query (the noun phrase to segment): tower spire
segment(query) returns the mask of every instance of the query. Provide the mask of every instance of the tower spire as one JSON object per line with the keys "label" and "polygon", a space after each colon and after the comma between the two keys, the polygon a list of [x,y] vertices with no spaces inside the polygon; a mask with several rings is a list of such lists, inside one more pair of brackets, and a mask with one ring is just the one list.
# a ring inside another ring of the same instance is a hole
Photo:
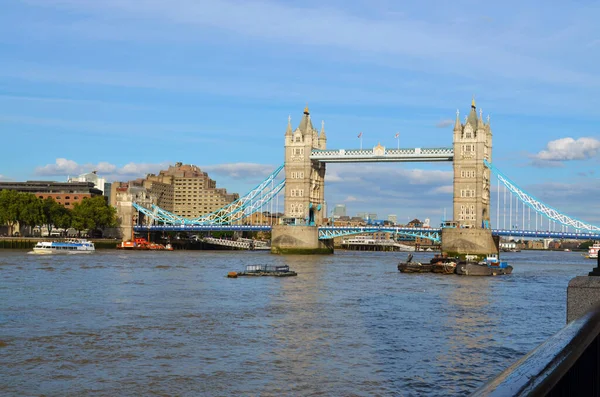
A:
{"label": "tower spire", "polygon": [[321,129],[319,139],[326,139],[326,135],[324,126],[325,124],[324,120],[322,120],[321,127]]}
{"label": "tower spire", "polygon": [[455,131],[460,131],[461,129],[460,117],[460,113],[458,109],[456,111],[456,118],[454,128]]}
{"label": "tower spire", "polygon": [[285,136],[291,136],[292,134],[291,117],[291,115],[288,115],[288,122]]}
{"label": "tower spire", "polygon": [[466,121],[465,124],[470,124],[473,129],[477,128],[478,121],[476,109],[475,96],[473,96],[471,105],[471,109],[468,116]]}

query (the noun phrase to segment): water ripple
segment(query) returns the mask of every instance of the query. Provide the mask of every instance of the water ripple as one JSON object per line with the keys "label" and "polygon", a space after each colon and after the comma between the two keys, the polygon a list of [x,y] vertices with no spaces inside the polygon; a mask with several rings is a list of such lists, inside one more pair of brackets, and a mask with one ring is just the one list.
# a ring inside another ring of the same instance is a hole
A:
{"label": "water ripple", "polygon": [[[465,395],[530,351],[565,324],[566,285],[573,276],[586,274],[592,266],[582,258],[564,253],[517,253],[507,257],[516,268],[512,276],[489,278],[464,277],[427,274],[406,275],[396,271],[397,257],[394,253],[340,252],[327,257],[273,256],[266,253],[179,251],[168,253],[101,251],[89,256],[34,257],[22,251],[5,250],[1,259],[0,316],[0,388],[3,395],[147,395],[376,396]],[[223,275],[252,263],[287,264],[300,275],[289,279],[260,278],[228,280]]]}

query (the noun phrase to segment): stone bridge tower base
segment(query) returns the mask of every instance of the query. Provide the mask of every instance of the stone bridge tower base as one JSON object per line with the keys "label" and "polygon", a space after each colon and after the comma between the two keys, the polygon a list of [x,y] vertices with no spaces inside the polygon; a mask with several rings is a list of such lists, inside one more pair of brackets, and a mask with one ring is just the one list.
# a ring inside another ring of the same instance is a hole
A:
{"label": "stone bridge tower base", "polygon": [[288,118],[288,123],[285,135],[285,158],[284,162],[285,170],[284,215],[280,224],[272,227],[271,252],[277,254],[333,254],[333,240],[319,240],[318,227],[326,222],[326,208],[324,194],[325,164],[311,160],[311,154],[313,150],[325,150],[327,141],[323,121],[320,132],[313,127],[309,110],[307,105],[299,125],[294,131],[291,125],[291,117]]}
{"label": "stone bridge tower base", "polygon": [[276,225],[272,227],[271,249],[271,253],[276,254],[333,254],[333,239],[329,240],[319,240],[318,235],[318,226],[298,226]]}
{"label": "stone bridge tower base", "polygon": [[441,248],[442,252],[447,253],[449,257],[460,257],[463,261],[467,255],[476,255],[478,260],[482,260],[489,254],[499,253],[499,237],[491,235],[491,229],[449,228],[442,228],[442,243]]}

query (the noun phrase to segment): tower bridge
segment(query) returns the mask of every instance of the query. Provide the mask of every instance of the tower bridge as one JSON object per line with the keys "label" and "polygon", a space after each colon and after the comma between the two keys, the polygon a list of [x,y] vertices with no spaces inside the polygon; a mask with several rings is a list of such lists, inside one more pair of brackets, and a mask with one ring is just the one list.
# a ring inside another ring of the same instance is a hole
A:
{"label": "tower bridge", "polygon": [[[272,253],[331,253],[333,249],[332,238],[352,234],[385,231],[379,227],[345,228],[324,225],[326,212],[324,196],[326,163],[413,162],[453,162],[453,221],[450,227],[422,231],[409,228],[387,228],[390,232],[441,241],[442,249],[452,255],[477,254],[483,255],[498,252],[498,236],[573,238],[600,238],[600,228],[562,213],[529,195],[492,165],[492,133],[489,116],[485,122],[473,99],[468,115],[462,124],[457,110],[453,131],[453,147],[387,148],[381,145],[365,149],[328,149],[324,122],[318,132],[313,126],[308,106],[304,110],[299,126],[293,130],[290,117],[284,136],[284,163],[252,191],[230,204],[210,214],[193,219],[188,219],[168,212],[156,206],[146,207],[137,203],[132,203],[135,209],[144,214],[150,224],[136,226],[135,230],[188,230],[192,231],[229,230],[272,230]],[[261,211],[279,197],[279,191],[283,191],[283,218],[281,224],[254,226],[241,224],[249,217]],[[498,178],[496,229],[491,230],[490,189],[492,173]],[[504,202],[509,191],[511,210],[506,228],[506,211],[503,215],[504,227],[500,227],[500,185],[504,185]],[[521,202],[521,228],[516,231],[512,217],[513,195],[518,215]],[[525,229],[526,207],[530,226],[532,209],[535,217],[535,231]],[[546,219],[546,232],[538,231],[538,215],[540,230]],[[562,231],[550,230],[555,224],[563,227]],[[281,170],[285,177],[279,181]],[[567,232],[566,228],[572,228],[575,232]]]}
{"label": "tower bridge", "polygon": [[286,180],[284,199],[284,225],[274,225],[272,233],[272,249],[274,253],[298,252],[333,252],[332,243],[318,239],[318,227],[322,225],[325,218],[324,184],[326,163],[367,162],[452,161],[454,173],[453,215],[458,227],[442,230],[442,249],[453,255],[498,253],[498,241],[493,239],[490,230],[490,170],[483,161],[492,162],[492,134],[489,119],[485,123],[481,110],[477,116],[475,101],[473,99],[470,112],[462,124],[457,110],[453,131],[453,148],[441,148],[387,149],[379,144],[372,149],[332,150],[326,148],[327,138],[323,122],[320,131],[314,129],[308,107],[306,107],[298,127],[293,131],[290,117],[285,135],[285,160],[284,164]]}

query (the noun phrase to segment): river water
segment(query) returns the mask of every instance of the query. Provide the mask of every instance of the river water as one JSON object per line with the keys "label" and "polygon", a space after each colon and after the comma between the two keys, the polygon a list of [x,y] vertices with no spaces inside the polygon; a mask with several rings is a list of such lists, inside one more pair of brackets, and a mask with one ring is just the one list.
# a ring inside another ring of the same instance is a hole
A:
{"label": "river water", "polygon": [[[90,255],[29,256],[25,251],[0,250],[0,396],[234,396],[370,396],[465,395],[517,360],[565,325],[567,284],[572,277],[586,275],[596,264],[575,252],[521,252],[501,255],[515,267],[512,275],[491,277],[399,273],[396,266],[407,254],[339,251],[329,256],[277,256],[262,252],[190,251],[158,252],[125,252],[102,250]],[[288,264],[299,276],[226,279],[227,271],[242,270],[246,264]],[[432,254],[417,253],[416,260]]]}

